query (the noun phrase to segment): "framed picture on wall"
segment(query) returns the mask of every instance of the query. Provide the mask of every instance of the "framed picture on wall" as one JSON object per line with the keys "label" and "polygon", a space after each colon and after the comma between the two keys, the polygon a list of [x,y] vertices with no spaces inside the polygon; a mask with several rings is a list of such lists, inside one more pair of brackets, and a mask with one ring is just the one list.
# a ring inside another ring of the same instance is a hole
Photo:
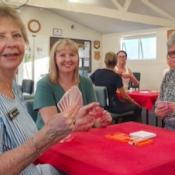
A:
{"label": "framed picture on wall", "polygon": [[[91,63],[92,65],[91,60],[91,41],[89,40],[78,39],[70,38],[71,39],[77,43],[79,47],[79,60],[80,58],[79,62],[79,66],[80,70],[88,72],[91,72]],[[58,37],[50,37],[50,49],[51,49],[54,43],[61,39],[65,39],[66,38]]]}

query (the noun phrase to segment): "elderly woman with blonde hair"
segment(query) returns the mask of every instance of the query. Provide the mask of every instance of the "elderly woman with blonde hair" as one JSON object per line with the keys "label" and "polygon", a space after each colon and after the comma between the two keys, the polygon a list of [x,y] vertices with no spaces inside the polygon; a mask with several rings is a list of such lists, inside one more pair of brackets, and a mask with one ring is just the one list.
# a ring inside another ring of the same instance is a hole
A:
{"label": "elderly woman with blonde hair", "polygon": [[73,121],[66,116],[71,116],[73,113],[68,110],[73,110],[77,113],[79,110],[75,105],[70,107],[64,114],[62,113],[53,115],[52,118],[42,130],[38,131],[36,126],[34,122],[28,112],[23,99],[22,93],[19,88],[15,80],[16,72],[21,62],[22,62],[25,51],[25,47],[28,43],[28,38],[26,32],[25,27],[19,15],[14,9],[1,5],[0,8],[0,102],[0,158],[0,175],[18,175],[16,174],[24,175],[59,175],[59,172],[52,166],[48,164],[39,165],[35,165],[33,162],[46,150],[52,145],[57,142],[68,136],[74,128]]}

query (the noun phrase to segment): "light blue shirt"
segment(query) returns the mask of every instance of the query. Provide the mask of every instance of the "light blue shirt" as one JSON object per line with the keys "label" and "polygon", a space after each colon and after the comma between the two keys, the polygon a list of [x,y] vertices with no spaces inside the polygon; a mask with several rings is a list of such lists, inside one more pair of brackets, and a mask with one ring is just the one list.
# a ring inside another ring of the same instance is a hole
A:
{"label": "light blue shirt", "polygon": [[[13,86],[13,90],[15,97],[14,99],[9,98],[4,95],[4,94],[0,93],[0,154],[6,151],[10,150],[19,146],[24,143],[37,132],[37,128],[34,122],[28,112],[26,107],[24,103],[22,94],[18,88],[18,87],[14,81]],[[33,164],[31,164],[21,172],[20,175],[58,175],[58,172],[51,166],[47,164],[45,165],[40,165],[36,166]],[[15,118],[11,120],[8,116],[8,113],[14,109],[16,109],[19,113]]]}

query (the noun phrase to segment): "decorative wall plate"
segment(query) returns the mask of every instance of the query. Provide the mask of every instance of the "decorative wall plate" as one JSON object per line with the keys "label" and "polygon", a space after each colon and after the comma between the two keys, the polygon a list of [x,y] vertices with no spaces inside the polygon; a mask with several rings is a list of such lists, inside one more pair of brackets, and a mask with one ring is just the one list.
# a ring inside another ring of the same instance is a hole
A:
{"label": "decorative wall plate", "polygon": [[96,40],[95,40],[93,44],[94,44],[94,48],[97,49],[101,48],[100,47],[100,41]]}

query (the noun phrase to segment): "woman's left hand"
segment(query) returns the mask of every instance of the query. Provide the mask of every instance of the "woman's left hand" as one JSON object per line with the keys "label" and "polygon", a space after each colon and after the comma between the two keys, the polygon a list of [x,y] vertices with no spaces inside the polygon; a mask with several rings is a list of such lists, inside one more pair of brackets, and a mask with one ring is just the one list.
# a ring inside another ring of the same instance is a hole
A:
{"label": "woman's left hand", "polygon": [[87,105],[80,108],[78,113],[75,119],[75,126],[74,131],[86,131],[90,129],[94,124],[95,120],[94,116],[90,114],[91,111],[98,106],[99,106],[99,104],[95,102],[94,102],[92,103],[91,103]]}
{"label": "woman's left hand", "polygon": [[75,122],[75,126],[74,131],[86,131],[93,127],[93,126],[98,127],[105,127],[111,123],[112,122],[112,118],[110,114],[102,108],[98,105],[100,104],[93,102],[95,103],[91,103],[85,106],[81,107],[76,117]]}
{"label": "woman's left hand", "polygon": [[94,126],[97,127],[105,127],[110,124],[111,124],[112,120],[112,118],[109,112],[108,112],[102,108],[101,107],[97,107],[93,109],[90,113],[90,115],[94,116],[95,120]]}
{"label": "woman's left hand", "polygon": [[125,78],[129,78],[130,80],[131,76],[130,74],[124,74],[123,72],[122,77]]}

